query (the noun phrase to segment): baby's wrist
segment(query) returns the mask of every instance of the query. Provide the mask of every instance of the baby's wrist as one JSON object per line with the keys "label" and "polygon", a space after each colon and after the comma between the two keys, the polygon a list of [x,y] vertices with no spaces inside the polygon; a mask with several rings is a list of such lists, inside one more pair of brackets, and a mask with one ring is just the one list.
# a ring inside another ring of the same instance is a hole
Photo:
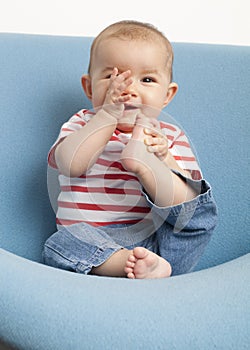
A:
{"label": "baby's wrist", "polygon": [[118,121],[122,116],[123,115],[124,107],[121,105],[114,105],[106,104],[108,105],[103,105],[102,108],[105,112]]}
{"label": "baby's wrist", "polygon": [[101,108],[98,112],[97,114],[103,119],[104,118],[112,124],[115,124],[116,125],[118,120],[113,114],[106,110],[106,108]]}

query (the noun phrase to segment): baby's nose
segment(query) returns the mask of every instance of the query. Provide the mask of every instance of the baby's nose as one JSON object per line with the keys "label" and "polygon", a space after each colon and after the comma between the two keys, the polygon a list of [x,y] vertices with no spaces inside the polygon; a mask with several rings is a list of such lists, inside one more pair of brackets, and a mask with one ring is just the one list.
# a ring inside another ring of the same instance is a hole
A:
{"label": "baby's nose", "polygon": [[128,86],[127,87],[124,91],[123,90],[122,96],[130,95],[134,97],[137,97],[138,95],[138,94],[135,83],[133,82]]}

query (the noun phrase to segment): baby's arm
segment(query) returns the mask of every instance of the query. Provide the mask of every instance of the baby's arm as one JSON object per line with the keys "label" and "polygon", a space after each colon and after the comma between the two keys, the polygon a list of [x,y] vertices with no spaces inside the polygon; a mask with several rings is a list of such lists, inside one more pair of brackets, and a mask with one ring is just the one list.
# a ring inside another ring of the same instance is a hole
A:
{"label": "baby's arm", "polygon": [[55,161],[60,172],[66,176],[77,177],[85,173],[96,161],[107,143],[110,139],[116,127],[118,119],[123,115],[124,104],[130,96],[121,96],[122,93],[127,86],[131,84],[130,71],[127,71],[117,76],[118,71],[114,67],[110,80],[110,85],[103,105],[85,126],[79,130],[69,135],[58,144],[55,151]]}

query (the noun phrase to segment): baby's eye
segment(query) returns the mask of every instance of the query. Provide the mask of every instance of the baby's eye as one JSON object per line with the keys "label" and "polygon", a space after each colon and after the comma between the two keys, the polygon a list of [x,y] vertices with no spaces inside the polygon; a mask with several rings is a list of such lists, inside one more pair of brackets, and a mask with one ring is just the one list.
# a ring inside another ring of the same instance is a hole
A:
{"label": "baby's eye", "polygon": [[[105,79],[110,79],[112,74],[107,74],[109,75],[105,76]],[[120,73],[119,73],[115,76],[119,76]]]}
{"label": "baby's eye", "polygon": [[146,77],[141,80],[146,83],[150,83],[155,81],[156,80],[150,77]]}

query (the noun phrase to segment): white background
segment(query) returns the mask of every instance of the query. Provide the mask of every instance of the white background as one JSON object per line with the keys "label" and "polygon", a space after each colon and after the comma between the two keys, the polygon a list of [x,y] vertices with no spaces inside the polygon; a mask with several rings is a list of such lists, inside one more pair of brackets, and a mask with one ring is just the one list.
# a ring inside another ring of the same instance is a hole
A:
{"label": "white background", "polygon": [[132,19],[149,22],[153,24],[166,34],[170,41],[229,44],[238,45],[250,45],[250,0],[244,0],[141,0],[87,0],[0,0],[0,32],[28,33],[41,34],[84,36],[94,36],[107,25],[122,19]]}

